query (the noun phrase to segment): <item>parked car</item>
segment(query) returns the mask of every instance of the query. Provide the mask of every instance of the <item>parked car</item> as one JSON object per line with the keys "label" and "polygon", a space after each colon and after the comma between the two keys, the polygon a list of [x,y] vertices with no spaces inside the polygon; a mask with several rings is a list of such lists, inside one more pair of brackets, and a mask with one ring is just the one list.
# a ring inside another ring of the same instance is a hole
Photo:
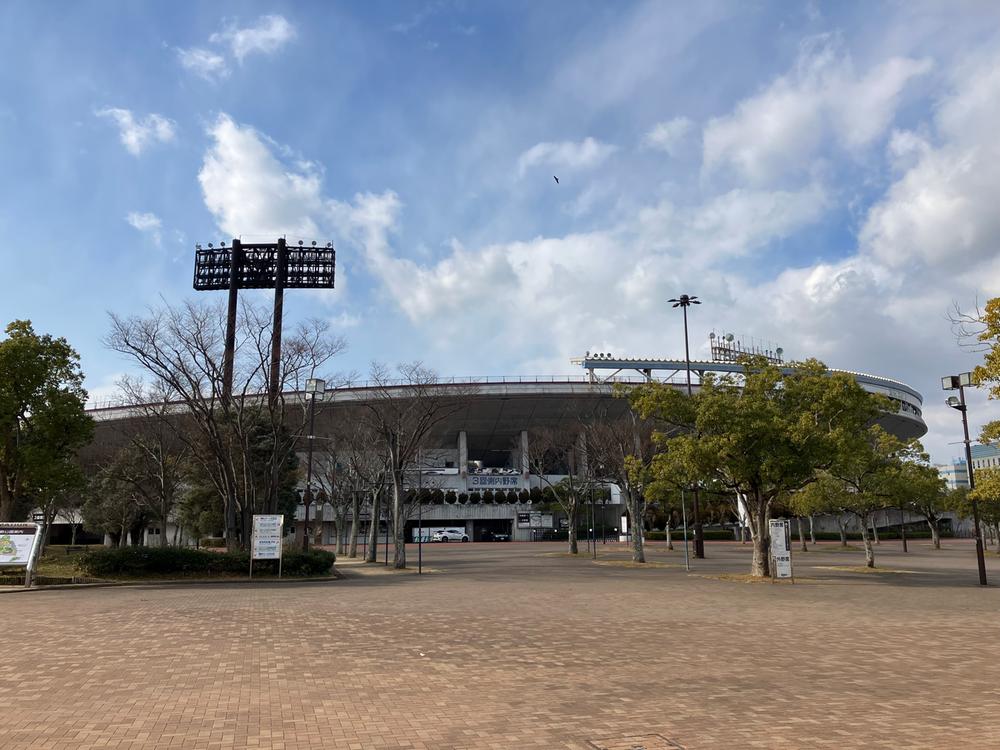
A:
{"label": "parked car", "polygon": [[448,542],[453,541],[468,542],[469,538],[464,529],[460,528],[449,528],[436,531],[431,538],[432,542]]}
{"label": "parked car", "polygon": [[490,539],[495,542],[509,542],[511,539],[511,534],[504,532],[490,532]]}

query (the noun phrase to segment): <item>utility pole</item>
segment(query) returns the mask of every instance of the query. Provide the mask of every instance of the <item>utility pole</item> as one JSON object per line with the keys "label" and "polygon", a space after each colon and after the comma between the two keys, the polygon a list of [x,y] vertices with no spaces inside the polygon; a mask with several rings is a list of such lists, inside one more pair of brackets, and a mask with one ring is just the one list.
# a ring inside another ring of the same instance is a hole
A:
{"label": "utility pole", "polygon": [[[964,394],[964,386],[973,384],[971,374],[967,372],[956,376],[946,376],[942,378],[942,386],[944,390],[959,390],[959,398],[952,396],[946,400],[947,405],[961,412],[964,432],[964,443],[970,492],[975,489],[975,482],[968,425],[967,406]],[[980,585],[988,585],[986,573],[984,552],[978,503],[974,498],[970,498],[973,514],[976,551]]]}

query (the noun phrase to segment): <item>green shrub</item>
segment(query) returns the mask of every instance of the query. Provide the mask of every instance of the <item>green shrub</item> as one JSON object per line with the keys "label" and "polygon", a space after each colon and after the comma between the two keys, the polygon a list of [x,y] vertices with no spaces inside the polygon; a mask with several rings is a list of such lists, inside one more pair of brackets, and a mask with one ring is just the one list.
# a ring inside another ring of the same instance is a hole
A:
{"label": "green shrub", "polygon": [[[96,548],[81,556],[79,568],[93,577],[142,577],[151,576],[208,577],[227,574],[246,575],[249,570],[249,553],[244,551],[236,552],[214,552],[183,547],[126,547],[122,548]],[[328,574],[336,558],[330,551],[313,549],[306,552],[287,552],[282,562],[282,574],[290,576],[312,576]],[[277,561],[255,561],[254,570],[262,574],[277,573]]]}

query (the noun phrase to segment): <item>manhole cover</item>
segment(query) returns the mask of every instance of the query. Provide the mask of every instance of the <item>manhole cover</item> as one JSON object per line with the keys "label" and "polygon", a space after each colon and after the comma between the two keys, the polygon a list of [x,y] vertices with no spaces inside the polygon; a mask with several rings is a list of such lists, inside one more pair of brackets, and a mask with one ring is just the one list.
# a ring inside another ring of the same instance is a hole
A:
{"label": "manhole cover", "polygon": [[590,741],[589,744],[598,750],[684,750],[682,745],[659,734],[650,734],[646,735],[630,736]]}

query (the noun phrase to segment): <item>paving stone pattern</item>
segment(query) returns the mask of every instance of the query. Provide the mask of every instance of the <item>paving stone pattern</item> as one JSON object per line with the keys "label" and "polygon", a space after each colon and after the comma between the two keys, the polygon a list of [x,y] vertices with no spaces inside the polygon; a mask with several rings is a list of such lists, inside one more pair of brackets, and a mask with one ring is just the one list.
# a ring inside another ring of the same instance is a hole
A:
{"label": "paving stone pattern", "polygon": [[[940,553],[919,545],[906,557],[881,544],[879,564],[912,572],[862,575],[839,569],[862,561],[862,552],[815,551],[796,557],[798,584],[746,584],[712,577],[748,569],[749,548],[709,543],[709,556],[689,575],[681,566],[638,570],[552,555],[562,548],[548,544],[481,544],[424,546],[430,575],[392,574],[379,567],[345,566],[347,579],[331,583],[112,588],[4,594],[0,700],[0,748],[17,748],[321,748],[368,749],[557,748],[624,750],[676,748],[1000,748],[1000,588],[977,588],[971,548],[954,541]],[[679,564],[683,554],[659,546],[650,559]],[[601,545],[605,560],[625,554]],[[1000,565],[990,560],[990,574],[1000,583]]]}

